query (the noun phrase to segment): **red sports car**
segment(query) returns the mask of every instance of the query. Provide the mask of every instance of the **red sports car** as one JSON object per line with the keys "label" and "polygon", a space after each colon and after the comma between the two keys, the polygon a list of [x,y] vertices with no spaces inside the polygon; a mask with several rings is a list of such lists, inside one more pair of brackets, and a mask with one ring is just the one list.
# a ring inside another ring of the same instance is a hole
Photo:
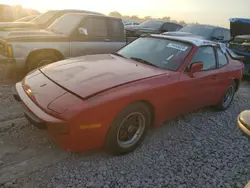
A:
{"label": "red sports car", "polygon": [[13,93],[16,100],[21,101],[25,110],[25,116],[36,126],[47,130],[55,141],[65,148],[74,151],[80,151],[97,148],[103,146],[110,152],[114,154],[123,154],[133,151],[142,141],[146,134],[149,127],[157,127],[170,118],[207,106],[214,106],[221,110],[227,109],[231,103],[239,87],[244,66],[241,62],[241,57],[237,56],[223,45],[200,39],[159,35],[148,35],[140,38],[124,47],[114,54],[90,55],[61,61],[42,67],[30,73],[20,82],[13,87]]}

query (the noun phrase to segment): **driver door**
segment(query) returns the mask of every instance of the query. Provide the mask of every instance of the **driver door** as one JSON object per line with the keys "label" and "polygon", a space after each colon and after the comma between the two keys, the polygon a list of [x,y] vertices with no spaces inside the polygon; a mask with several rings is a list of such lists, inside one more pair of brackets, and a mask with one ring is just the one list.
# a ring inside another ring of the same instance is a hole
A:
{"label": "driver door", "polygon": [[[71,39],[70,44],[70,53],[71,57],[72,57],[95,54],[102,54],[107,52],[106,50],[110,44],[110,40],[108,36],[107,21],[107,19],[102,17],[88,16],[83,21],[79,26],[74,33],[74,35]],[[84,33],[79,32],[79,28],[85,28],[87,31],[87,35],[83,34]]]}
{"label": "driver door", "polygon": [[[218,79],[218,73],[217,64],[214,47],[210,46],[202,46],[197,51],[189,65],[187,66],[185,71],[181,73],[180,79],[180,83],[186,98],[185,107],[186,112],[192,111],[206,106],[214,104],[218,97],[218,90],[220,87],[220,82]],[[200,72],[196,72],[193,77],[189,77],[189,71],[192,64],[198,62],[203,62],[203,68]]]}

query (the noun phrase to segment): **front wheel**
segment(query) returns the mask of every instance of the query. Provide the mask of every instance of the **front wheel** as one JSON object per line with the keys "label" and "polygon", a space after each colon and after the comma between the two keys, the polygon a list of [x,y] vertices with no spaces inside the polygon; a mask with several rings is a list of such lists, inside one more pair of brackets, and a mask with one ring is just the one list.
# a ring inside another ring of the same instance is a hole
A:
{"label": "front wheel", "polygon": [[137,148],[138,146],[143,140],[147,132],[147,131],[151,124],[152,117],[151,113],[149,109],[145,104],[140,102],[136,102],[128,106],[121,111],[115,118],[111,124],[109,131],[106,138],[105,147],[107,151],[115,155],[125,154],[131,152]]}
{"label": "front wheel", "polygon": [[231,104],[234,98],[235,93],[236,89],[236,85],[234,81],[227,89],[222,98],[220,102],[220,103],[215,107],[219,110],[223,111],[227,109],[228,109],[228,108]]}
{"label": "front wheel", "polygon": [[33,70],[42,66],[47,65],[60,60],[60,58],[58,56],[51,52],[41,52],[39,53],[30,60],[27,65],[27,71],[29,72]]}

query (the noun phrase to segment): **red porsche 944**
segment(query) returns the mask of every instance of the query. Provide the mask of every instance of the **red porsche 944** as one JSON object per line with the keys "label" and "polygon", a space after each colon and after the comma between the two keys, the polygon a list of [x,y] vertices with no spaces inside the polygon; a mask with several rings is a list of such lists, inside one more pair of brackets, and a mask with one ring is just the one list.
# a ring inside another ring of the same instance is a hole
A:
{"label": "red porsche 944", "polygon": [[114,154],[124,154],[132,151],[137,148],[147,133],[149,127],[157,127],[170,118],[207,106],[213,106],[220,110],[226,110],[231,103],[239,87],[244,66],[241,62],[241,57],[237,56],[224,45],[196,38],[180,37],[157,35],[147,35],[134,41],[113,54],[89,55],[60,61],[37,69],[31,72],[20,82],[15,85],[12,90],[14,97],[23,104],[26,118],[33,124],[42,129],[46,129],[55,141],[64,148],[73,151],[80,151],[97,148],[103,146],[110,152]]}

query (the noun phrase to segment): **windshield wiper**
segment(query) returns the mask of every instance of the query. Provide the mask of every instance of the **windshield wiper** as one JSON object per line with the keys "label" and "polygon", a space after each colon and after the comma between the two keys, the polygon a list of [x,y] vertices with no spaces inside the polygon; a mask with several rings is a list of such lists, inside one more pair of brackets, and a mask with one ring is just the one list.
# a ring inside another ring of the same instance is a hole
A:
{"label": "windshield wiper", "polygon": [[116,52],[115,53],[111,53],[114,55],[125,58],[127,59],[128,58]]}
{"label": "windshield wiper", "polygon": [[143,59],[135,57],[131,57],[129,58],[138,62],[142,63],[156,67],[159,67]]}

